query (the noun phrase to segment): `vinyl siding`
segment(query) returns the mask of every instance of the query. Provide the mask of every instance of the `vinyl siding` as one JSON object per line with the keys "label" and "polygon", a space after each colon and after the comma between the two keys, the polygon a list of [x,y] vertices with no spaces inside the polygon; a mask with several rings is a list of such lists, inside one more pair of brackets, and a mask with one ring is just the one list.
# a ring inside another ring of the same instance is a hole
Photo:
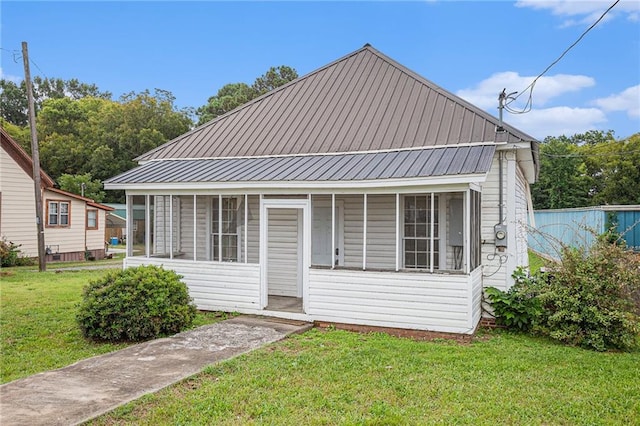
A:
{"label": "vinyl siding", "polygon": [[516,261],[518,266],[528,267],[528,231],[527,227],[528,219],[528,212],[527,193],[528,189],[525,177],[521,169],[517,165],[516,172],[516,181],[515,204],[516,207],[514,228],[516,233],[515,237],[516,243]]}
{"label": "vinyl siding", "polygon": [[[482,203],[481,240],[488,241],[482,247],[482,263],[484,267],[484,287],[492,286],[504,290],[507,288],[507,281],[506,264],[500,264],[499,255],[490,260],[488,257],[494,256],[495,251],[495,247],[493,243],[495,241],[494,230],[494,225],[499,222],[499,169],[498,154],[496,153],[489,173],[486,180],[482,186]],[[506,196],[506,160],[503,163],[503,196]],[[506,202],[502,213],[506,214]],[[506,252],[500,254],[506,255]]]}
{"label": "vinyl siding", "polygon": [[[358,324],[463,333],[471,333],[476,326],[470,322],[469,310],[470,294],[469,275],[445,275],[421,273],[407,273],[310,269],[308,314],[318,320]],[[474,318],[479,318],[476,312]]]}
{"label": "vinyl siding", "polygon": [[8,240],[21,245],[20,249],[24,255],[34,257],[38,256],[37,241],[37,228],[35,218],[35,201],[33,180],[13,159],[4,149],[0,149],[0,189],[1,195],[0,230],[1,236]]}
{"label": "vinyl siding", "polygon": [[156,265],[171,269],[183,276],[183,280],[189,289],[189,293],[199,310],[220,310],[229,312],[236,311],[248,311],[252,312],[259,309],[260,297],[260,269],[258,264],[199,262],[153,258],[129,257],[124,262],[125,268],[143,265]]}

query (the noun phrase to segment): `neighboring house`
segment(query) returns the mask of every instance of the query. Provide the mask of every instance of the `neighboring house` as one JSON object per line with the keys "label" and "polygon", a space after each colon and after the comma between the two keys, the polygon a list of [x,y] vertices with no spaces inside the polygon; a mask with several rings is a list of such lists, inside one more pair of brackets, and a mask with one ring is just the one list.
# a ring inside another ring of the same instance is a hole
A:
{"label": "neighboring house", "polygon": [[133,224],[130,213],[127,266],[155,263],[182,274],[199,309],[232,311],[306,320],[472,334],[480,320],[482,286],[510,287],[515,267],[528,264],[526,226],[530,185],[538,174],[538,141],[506,124],[501,130],[497,119],[367,46],[266,94],[137,158],[140,166],[106,181],[105,188],[126,190],[129,211],[145,211],[145,222]]}
{"label": "neighboring house", "polygon": [[561,258],[562,247],[589,248],[598,236],[613,227],[630,249],[640,252],[640,205],[605,205],[590,207],[538,210],[534,212],[535,223],[530,224],[534,229],[529,232],[529,244],[532,249],[539,253],[557,260]]}
{"label": "neighboring house", "polygon": [[[87,198],[54,188],[54,182],[46,173],[41,172],[44,231],[46,250],[46,260],[85,260],[85,247],[91,256],[99,259],[105,256],[105,213],[113,209]],[[33,163],[31,157],[0,127],[1,138],[0,163],[0,237],[19,245],[23,256],[38,257],[37,234],[33,172]]]}
{"label": "neighboring house", "polygon": [[113,211],[107,212],[106,218],[105,241],[112,245],[114,241],[119,244],[124,241],[126,230],[126,204],[112,203],[105,203],[106,206],[113,208]]}

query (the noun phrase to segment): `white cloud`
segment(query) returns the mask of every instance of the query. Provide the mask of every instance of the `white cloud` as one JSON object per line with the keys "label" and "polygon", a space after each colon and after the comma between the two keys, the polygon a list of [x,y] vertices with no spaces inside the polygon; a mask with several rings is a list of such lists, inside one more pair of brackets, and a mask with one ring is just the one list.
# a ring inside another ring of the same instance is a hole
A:
{"label": "white cloud", "polygon": [[607,121],[605,114],[600,109],[594,108],[575,108],[564,106],[560,106],[543,109],[534,109],[527,114],[515,115],[508,114],[505,118],[505,122],[541,140],[547,136],[571,135],[599,128],[601,124]]}
{"label": "white cloud", "polygon": [[[538,10],[549,10],[554,15],[567,18],[561,26],[566,27],[580,24],[589,25],[596,21],[601,15],[613,2],[612,0],[591,0],[587,1],[565,0],[519,0],[515,3],[517,7],[530,8]],[[618,15],[626,15],[626,18],[634,22],[638,20],[638,15],[640,11],[640,3],[636,0],[621,0],[609,13],[604,19],[609,20]]]}
{"label": "white cloud", "polygon": [[[495,110],[498,105],[498,94],[505,88],[508,93],[526,88],[533,80],[535,76],[521,76],[515,72],[508,71],[494,74],[476,85],[475,87],[463,89],[457,92],[457,95],[467,100],[473,104],[487,110]],[[595,85],[595,80],[591,77],[580,75],[557,74],[552,76],[544,76],[538,79],[533,91],[533,106],[544,106],[552,99],[567,93],[576,92]],[[519,104],[523,105],[529,95],[527,91],[511,106],[516,109],[522,108]]]}
{"label": "white cloud", "polygon": [[640,118],[640,85],[636,85],[628,88],[621,92],[616,94],[613,94],[605,98],[597,99],[592,103],[606,111],[625,111],[630,118]]}
{"label": "white cloud", "polygon": [[18,83],[23,80],[22,79],[21,77],[5,74],[2,68],[0,66],[0,79],[3,79],[11,81],[15,83]]}

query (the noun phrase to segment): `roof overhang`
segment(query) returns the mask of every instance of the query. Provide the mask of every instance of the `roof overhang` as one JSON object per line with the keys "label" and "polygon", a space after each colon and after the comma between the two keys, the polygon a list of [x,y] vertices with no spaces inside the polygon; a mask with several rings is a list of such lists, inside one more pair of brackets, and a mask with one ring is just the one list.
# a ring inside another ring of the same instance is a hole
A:
{"label": "roof overhang", "polygon": [[510,143],[505,143],[498,146],[496,150],[515,150],[516,154],[516,159],[528,183],[532,184],[537,181],[539,173],[539,154],[538,152],[539,142],[535,141],[528,142]]}
{"label": "roof overhang", "polygon": [[484,181],[490,168],[495,151],[495,144],[457,146],[377,152],[276,157],[173,160],[152,161],[106,181],[104,189],[180,189],[195,188],[213,190],[227,189],[284,188],[362,188],[478,183]]}

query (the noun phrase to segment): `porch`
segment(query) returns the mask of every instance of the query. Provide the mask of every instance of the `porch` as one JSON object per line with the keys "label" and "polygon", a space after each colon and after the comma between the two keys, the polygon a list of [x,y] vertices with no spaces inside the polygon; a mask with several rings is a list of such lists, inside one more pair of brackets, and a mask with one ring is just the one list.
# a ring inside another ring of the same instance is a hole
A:
{"label": "porch", "polygon": [[482,278],[480,263],[480,193],[468,187],[457,191],[410,191],[390,193],[304,194],[164,194],[150,193],[128,195],[129,218],[139,218],[129,224],[127,267],[145,264],[163,265],[182,275],[199,309],[233,311],[308,321],[325,321],[462,333],[472,333],[479,319]]}

